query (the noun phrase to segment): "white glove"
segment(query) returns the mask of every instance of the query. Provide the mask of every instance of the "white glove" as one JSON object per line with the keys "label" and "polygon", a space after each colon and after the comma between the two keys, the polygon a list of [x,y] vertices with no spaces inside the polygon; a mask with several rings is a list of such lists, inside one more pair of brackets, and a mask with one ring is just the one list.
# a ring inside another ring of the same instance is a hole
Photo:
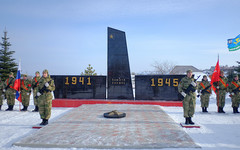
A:
{"label": "white glove", "polygon": [[5,88],[4,90],[3,88],[3,92],[6,92]]}
{"label": "white glove", "polygon": [[192,81],[191,83],[195,88],[197,84],[196,83]]}
{"label": "white glove", "polygon": [[185,97],[186,97],[186,93],[185,92],[181,92],[182,96]]}
{"label": "white glove", "polygon": [[49,87],[49,83],[47,81],[45,84],[46,87]]}
{"label": "white glove", "polygon": [[37,92],[37,96],[40,96],[42,94],[39,92]]}
{"label": "white glove", "polygon": [[29,95],[29,93],[26,94]]}
{"label": "white glove", "polygon": [[215,87],[218,89],[219,89],[219,86]]}

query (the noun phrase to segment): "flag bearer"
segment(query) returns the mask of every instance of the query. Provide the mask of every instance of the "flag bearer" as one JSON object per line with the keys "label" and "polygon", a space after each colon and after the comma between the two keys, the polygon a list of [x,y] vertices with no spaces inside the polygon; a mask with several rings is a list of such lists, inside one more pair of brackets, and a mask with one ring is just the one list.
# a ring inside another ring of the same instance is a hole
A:
{"label": "flag bearer", "polygon": [[209,105],[209,101],[212,90],[211,92],[211,85],[209,81],[208,80],[206,75],[204,75],[202,80],[199,85],[198,89],[198,93],[200,93],[200,98],[202,110],[202,112],[208,112],[207,109]]}
{"label": "flag bearer", "polygon": [[35,72],[35,76],[32,80],[32,84],[33,94],[35,109],[34,108],[33,112],[38,112],[39,108],[38,105],[37,98],[35,98],[37,93],[37,88],[39,84],[40,75],[39,71],[37,71]]}
{"label": "flag bearer", "polygon": [[5,87],[4,91],[6,92],[6,96],[8,108],[7,107],[6,111],[12,111],[15,103],[15,98],[16,90],[14,88],[14,84],[15,80],[13,76],[13,72],[11,72],[9,73],[9,77],[5,82]]}
{"label": "flag bearer", "polygon": [[54,80],[52,80],[48,72],[49,71],[45,69],[43,72],[43,74],[39,81],[39,86],[37,88],[37,97],[39,110],[40,116],[42,120],[41,124],[39,125],[47,125],[48,123],[48,121],[51,115],[52,102],[53,96],[51,92],[55,90],[55,87]]}
{"label": "flag bearer", "polygon": [[222,71],[220,71],[220,77],[218,82],[214,82],[213,85],[216,89],[217,100],[218,112],[219,113],[225,113],[225,111],[223,109],[225,105],[225,98],[227,91],[228,83],[227,85],[228,79],[224,76],[224,72]]}
{"label": "flag bearer", "polygon": [[239,75],[234,75],[233,81],[231,82],[229,86],[229,90],[231,97],[232,101],[233,113],[239,113],[238,109],[240,100],[240,82],[238,76]]}
{"label": "flag bearer", "polygon": [[185,120],[185,124],[194,124],[194,123],[191,118],[193,117],[195,111],[196,99],[196,94],[195,92],[197,88],[197,84],[192,77],[192,70],[188,70],[187,72],[187,76],[181,79],[180,83],[179,84],[178,89],[179,93],[181,93],[184,98],[182,102],[183,104],[183,108]]}
{"label": "flag bearer", "polygon": [[24,74],[20,84],[21,96],[22,101],[23,109],[20,110],[23,111],[27,111],[27,109],[29,105],[30,98],[31,92],[31,82],[28,78],[27,80],[27,76],[28,75]]}

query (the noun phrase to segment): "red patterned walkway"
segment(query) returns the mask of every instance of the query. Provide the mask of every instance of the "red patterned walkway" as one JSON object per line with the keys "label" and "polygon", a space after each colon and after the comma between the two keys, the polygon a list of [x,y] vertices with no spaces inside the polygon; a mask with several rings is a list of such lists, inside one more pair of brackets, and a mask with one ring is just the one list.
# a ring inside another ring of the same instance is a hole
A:
{"label": "red patterned walkway", "polygon": [[[188,135],[184,132],[182,128],[169,117],[159,106],[151,105],[128,105],[124,104],[118,105],[108,105],[99,104],[95,105],[83,105],[73,110],[62,117],[39,130],[35,133],[15,143],[14,145],[28,147],[39,147],[46,148],[50,147],[79,148],[94,148],[98,149],[103,148],[138,149],[141,148],[148,149],[171,148],[194,148],[198,147]],[[128,115],[124,118],[118,119],[108,119],[103,117],[102,114],[111,111],[116,110],[124,112]]]}

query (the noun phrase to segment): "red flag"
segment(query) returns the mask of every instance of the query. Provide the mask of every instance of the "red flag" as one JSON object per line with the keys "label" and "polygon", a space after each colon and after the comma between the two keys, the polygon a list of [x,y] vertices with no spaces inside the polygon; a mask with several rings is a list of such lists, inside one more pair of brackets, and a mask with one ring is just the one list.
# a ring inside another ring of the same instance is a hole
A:
{"label": "red flag", "polygon": [[214,82],[218,82],[220,79],[220,72],[219,59],[218,60],[218,61],[216,65],[213,73],[211,78],[211,82],[212,88],[216,94],[215,90],[216,92],[216,89],[213,85]]}

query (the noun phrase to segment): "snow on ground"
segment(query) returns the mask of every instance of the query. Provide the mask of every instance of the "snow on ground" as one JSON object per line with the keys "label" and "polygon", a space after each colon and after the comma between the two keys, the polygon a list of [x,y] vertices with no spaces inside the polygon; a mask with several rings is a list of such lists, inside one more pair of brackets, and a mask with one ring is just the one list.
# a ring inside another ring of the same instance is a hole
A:
{"label": "snow on ground", "polygon": [[[228,95],[226,98],[226,104],[223,110],[227,113],[225,114],[221,114],[217,113],[216,99],[213,95],[210,100],[210,105],[208,109],[209,113],[202,113],[201,110],[200,100],[198,97],[197,102],[195,114],[193,118],[193,121],[201,126],[201,128],[200,129],[196,128],[186,129],[188,128],[183,128],[183,130],[189,134],[191,136],[195,143],[202,147],[203,150],[219,150],[240,149],[240,114],[233,114],[233,111],[231,105],[231,100]],[[184,122],[182,108],[176,107],[162,107],[165,112],[169,115],[177,122]]]}
{"label": "snow on ground", "polygon": [[[199,98],[197,99],[196,112],[193,120],[202,127],[200,128],[194,128],[188,129],[184,128],[182,129],[191,136],[195,143],[202,147],[203,150],[219,150],[240,149],[240,114],[232,114],[231,100],[227,95],[225,110],[227,114],[221,114],[217,113],[216,101],[214,96],[212,96],[210,102],[209,113],[202,113],[201,110]],[[32,100],[31,100],[29,108],[27,112],[19,112],[19,104],[17,101],[14,108],[13,112],[4,111],[7,107],[5,100],[2,107],[2,111],[0,111],[0,150],[25,150],[29,149],[34,150],[42,150],[47,148],[27,148],[12,146],[13,143],[33,133],[39,131],[36,129],[32,129],[32,126],[40,123],[41,121],[40,117],[38,112],[30,112],[34,108]],[[184,122],[183,113],[182,107],[161,107],[166,113],[172,117],[177,123]],[[50,123],[63,115],[73,108],[52,108],[52,116],[50,120]],[[165,150],[191,150],[179,148],[175,149],[169,148]],[[60,148],[52,148],[48,150],[55,150]],[[77,148],[71,148],[75,150]]]}

